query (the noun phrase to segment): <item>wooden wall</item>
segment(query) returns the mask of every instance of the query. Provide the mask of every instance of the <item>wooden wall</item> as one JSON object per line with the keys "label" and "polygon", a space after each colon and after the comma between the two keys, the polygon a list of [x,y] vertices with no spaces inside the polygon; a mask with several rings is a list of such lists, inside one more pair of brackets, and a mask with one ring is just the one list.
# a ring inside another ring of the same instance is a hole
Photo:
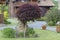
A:
{"label": "wooden wall", "polygon": [[4,23],[4,15],[2,14],[0,14],[0,23]]}

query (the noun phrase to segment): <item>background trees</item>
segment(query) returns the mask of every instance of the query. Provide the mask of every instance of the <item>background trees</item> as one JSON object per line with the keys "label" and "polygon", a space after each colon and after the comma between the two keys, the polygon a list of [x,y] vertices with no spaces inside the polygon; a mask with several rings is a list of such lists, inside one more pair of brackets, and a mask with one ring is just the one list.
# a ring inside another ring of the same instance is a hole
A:
{"label": "background trees", "polygon": [[46,20],[48,23],[49,24],[55,25],[59,20],[60,22],[60,14],[58,9],[56,8],[52,8],[48,11],[50,12],[46,14],[47,19]]}
{"label": "background trees", "polygon": [[47,21],[48,25],[53,26],[54,24],[55,26],[57,22],[60,21],[60,14],[58,8],[58,1],[54,1],[54,0],[53,1],[55,5],[54,7],[50,8],[50,10],[45,14],[46,15],[39,20]]}

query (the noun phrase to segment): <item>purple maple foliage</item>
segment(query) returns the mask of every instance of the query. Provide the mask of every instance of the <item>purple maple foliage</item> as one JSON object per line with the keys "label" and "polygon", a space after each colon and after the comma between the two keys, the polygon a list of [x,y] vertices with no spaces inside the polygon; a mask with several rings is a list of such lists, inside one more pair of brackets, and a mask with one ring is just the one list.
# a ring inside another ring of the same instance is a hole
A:
{"label": "purple maple foliage", "polygon": [[18,19],[22,22],[25,23],[26,23],[26,22],[31,20],[32,21],[41,17],[41,11],[39,6],[37,5],[27,4],[23,4],[25,5],[20,6],[16,14]]}

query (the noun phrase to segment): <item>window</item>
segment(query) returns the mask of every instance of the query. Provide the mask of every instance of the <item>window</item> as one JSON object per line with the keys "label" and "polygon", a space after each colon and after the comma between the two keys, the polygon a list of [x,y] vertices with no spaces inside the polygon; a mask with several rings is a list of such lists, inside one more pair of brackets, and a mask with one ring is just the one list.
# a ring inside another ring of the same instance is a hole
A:
{"label": "window", "polygon": [[27,2],[31,0],[29,0],[20,0],[23,2]]}
{"label": "window", "polygon": [[15,0],[17,1],[26,2],[31,0]]}
{"label": "window", "polygon": [[31,0],[37,2],[39,0]]}
{"label": "window", "polygon": [[17,1],[22,1],[20,0],[14,0]]}

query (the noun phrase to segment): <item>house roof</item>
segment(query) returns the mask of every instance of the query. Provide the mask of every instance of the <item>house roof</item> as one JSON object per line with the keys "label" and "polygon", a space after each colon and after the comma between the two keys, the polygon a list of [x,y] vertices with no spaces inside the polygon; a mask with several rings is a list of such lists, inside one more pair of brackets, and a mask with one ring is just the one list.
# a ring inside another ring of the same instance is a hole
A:
{"label": "house roof", "polygon": [[[28,2],[31,4],[38,4],[40,6],[54,6],[54,2],[53,4],[52,0],[47,0],[43,1],[38,2],[40,3],[36,2]],[[19,6],[25,3],[27,2],[22,3],[24,2],[15,2],[15,6]]]}
{"label": "house roof", "polygon": [[52,0],[44,0],[46,1],[42,1],[37,4],[40,6],[54,6],[54,2],[53,4]]}
{"label": "house roof", "polygon": [[[54,6],[54,2],[53,4],[52,0],[38,0],[41,2],[37,3],[39,6]],[[7,1],[6,0],[2,0],[2,2],[0,0],[0,3],[3,3]],[[18,6],[23,3],[19,3],[21,4],[17,4]],[[16,4],[17,2],[17,1],[15,2]],[[36,3],[35,1],[34,4]],[[18,1],[18,2],[19,2],[20,1]]]}

